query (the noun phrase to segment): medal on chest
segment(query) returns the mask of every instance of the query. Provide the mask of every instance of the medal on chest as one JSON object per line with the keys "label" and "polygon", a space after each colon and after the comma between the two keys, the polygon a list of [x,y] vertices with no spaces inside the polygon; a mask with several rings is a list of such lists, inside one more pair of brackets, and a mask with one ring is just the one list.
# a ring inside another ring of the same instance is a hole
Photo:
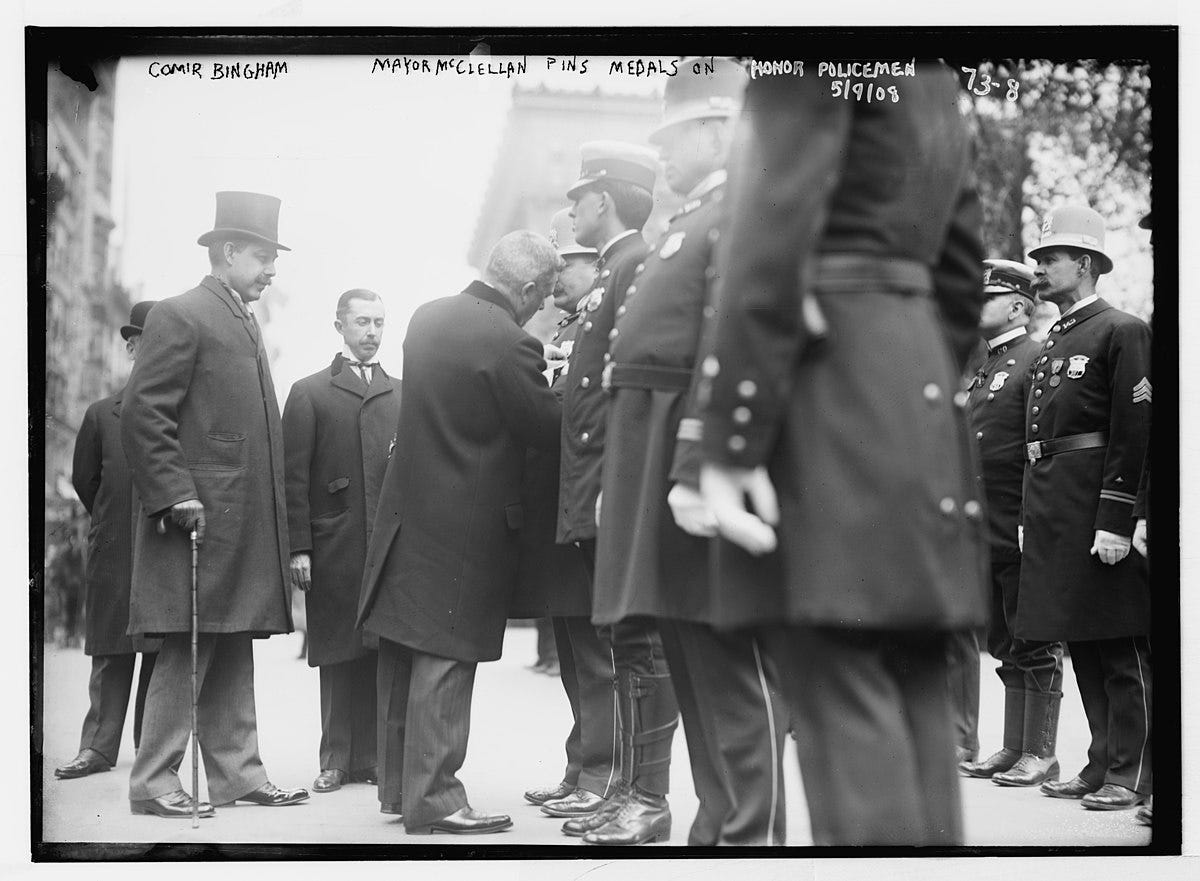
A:
{"label": "medal on chest", "polygon": [[587,312],[595,312],[601,305],[605,291],[605,288],[595,288],[588,296],[584,305]]}

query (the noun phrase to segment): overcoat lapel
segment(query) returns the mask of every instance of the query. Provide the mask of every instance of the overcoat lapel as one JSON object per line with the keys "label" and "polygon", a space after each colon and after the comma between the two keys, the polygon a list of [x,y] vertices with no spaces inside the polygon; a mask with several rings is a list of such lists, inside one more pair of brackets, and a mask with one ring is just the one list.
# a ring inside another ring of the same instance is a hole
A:
{"label": "overcoat lapel", "polygon": [[364,397],[366,392],[361,377],[353,369],[348,367],[340,354],[335,357],[331,370],[331,384],[360,398]]}
{"label": "overcoat lapel", "polygon": [[260,347],[260,338],[257,325],[247,314],[245,310],[235,301],[233,297],[219,280],[210,275],[202,279],[201,286],[221,300],[235,317],[239,319],[243,327],[256,349]]}

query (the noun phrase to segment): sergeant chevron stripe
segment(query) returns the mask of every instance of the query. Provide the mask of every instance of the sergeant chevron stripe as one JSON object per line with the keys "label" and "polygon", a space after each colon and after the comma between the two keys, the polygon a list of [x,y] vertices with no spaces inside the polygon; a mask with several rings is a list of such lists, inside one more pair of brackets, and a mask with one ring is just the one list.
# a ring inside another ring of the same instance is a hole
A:
{"label": "sergeant chevron stripe", "polygon": [[1152,387],[1148,378],[1144,377],[1133,388],[1132,400],[1134,404],[1143,402],[1152,403]]}
{"label": "sergeant chevron stripe", "polygon": [[1099,498],[1133,505],[1137,499],[1134,495],[1112,490],[1102,490]]}

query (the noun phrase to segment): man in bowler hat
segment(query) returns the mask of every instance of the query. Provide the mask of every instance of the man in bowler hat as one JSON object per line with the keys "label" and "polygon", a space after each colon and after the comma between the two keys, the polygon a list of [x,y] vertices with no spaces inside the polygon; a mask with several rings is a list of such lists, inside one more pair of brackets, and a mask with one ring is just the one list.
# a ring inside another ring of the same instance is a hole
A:
{"label": "man in bowler hat", "polygon": [[[131,591],[129,634],[164,635],[146,704],[142,742],[131,773],[129,796],[133,813],[187,818],[199,793],[185,793],[177,774],[188,742],[191,718],[191,530],[199,539],[197,668],[199,737],[212,802],[221,805],[242,801],[265,806],[292,805],[309,797],[305,789],[283,790],[270,783],[258,753],[252,638],[292,631],[288,586],[288,543],[282,432],[268,358],[251,306],[272,282],[278,250],[288,250],[277,241],[279,199],[255,193],[218,192],[214,228],[197,239],[208,251],[211,270],[198,286],[181,295],[160,301],[149,315],[123,405],[120,433],[140,500]],[[212,803],[199,805],[201,816],[213,816]]]}
{"label": "man in bowler hat", "polygon": [[[137,653],[142,653],[135,701],[133,735],[135,750],[139,745],[145,699],[155,661],[157,642],[127,635],[133,547],[133,482],[120,439],[121,407],[124,389],[91,405],[85,413],[75,444],[72,479],[75,490],[92,520],[86,576],[86,614],[85,653],[93,657],[89,688],[90,705],[83,724],[79,755],[54,771],[59,779],[75,778],[110,769],[117,761]],[[145,319],[154,302],[145,300],[132,306],[129,324],[120,329],[131,362],[135,360]]]}
{"label": "man in bowler hat", "polygon": [[[292,586],[305,593],[309,643],[308,664],[319,668],[321,717],[320,772],[312,787],[317,792],[331,792],[348,782],[375,782],[377,735],[375,685],[377,662],[376,644],[354,627],[363,567],[380,490],[397,426],[400,402],[400,382],[390,377],[377,359],[384,333],[385,313],[382,297],[370,290],[352,288],[338,297],[334,325],[344,344],[329,366],[293,384],[283,412]],[[399,798],[391,799],[380,794],[385,807]]]}

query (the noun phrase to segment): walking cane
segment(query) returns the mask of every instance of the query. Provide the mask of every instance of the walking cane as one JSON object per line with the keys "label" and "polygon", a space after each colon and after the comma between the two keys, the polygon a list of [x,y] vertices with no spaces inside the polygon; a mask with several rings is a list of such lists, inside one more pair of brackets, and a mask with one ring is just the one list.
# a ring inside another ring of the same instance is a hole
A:
{"label": "walking cane", "polygon": [[197,687],[198,647],[198,550],[197,531],[194,527],[190,532],[191,546],[191,740],[192,762],[192,829],[199,828],[198,731]]}

